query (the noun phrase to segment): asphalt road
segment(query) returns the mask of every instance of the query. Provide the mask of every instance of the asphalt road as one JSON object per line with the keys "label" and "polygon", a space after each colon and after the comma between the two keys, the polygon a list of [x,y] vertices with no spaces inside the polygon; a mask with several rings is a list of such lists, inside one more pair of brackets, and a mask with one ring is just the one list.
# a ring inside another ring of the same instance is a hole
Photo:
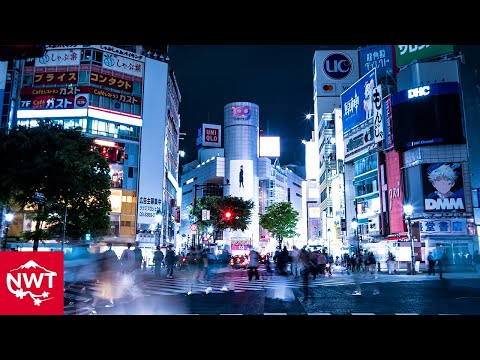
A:
{"label": "asphalt road", "polygon": [[[304,296],[305,289],[301,280],[291,277],[275,276],[249,282],[245,270],[232,270],[224,269],[213,275],[210,282],[192,284],[188,273],[176,272],[174,279],[155,279],[147,275],[145,280],[135,286],[135,291],[116,301],[113,307],[104,307],[102,303],[93,310],[84,288],[76,294],[69,293],[64,314],[71,315],[205,315],[209,316],[230,315],[392,315],[480,315],[480,274],[472,273],[446,274],[443,279],[425,274],[410,275],[394,275],[380,274],[376,276],[363,274],[355,280],[353,276],[337,270],[332,276],[309,281],[308,298]],[[361,289],[361,295],[352,295],[357,288]]]}

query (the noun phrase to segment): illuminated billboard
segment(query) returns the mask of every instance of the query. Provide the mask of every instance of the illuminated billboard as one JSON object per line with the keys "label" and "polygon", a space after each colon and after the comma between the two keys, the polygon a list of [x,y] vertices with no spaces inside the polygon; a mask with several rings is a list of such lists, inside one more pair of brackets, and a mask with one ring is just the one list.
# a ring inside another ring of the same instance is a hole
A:
{"label": "illuminated billboard", "polygon": [[207,124],[203,123],[201,128],[198,128],[197,132],[196,147],[221,147],[221,125],[213,124]]}
{"label": "illuminated billboard", "polygon": [[372,45],[370,46],[361,47],[359,51],[360,67],[360,76],[364,76],[366,74],[374,68],[376,68],[377,76],[378,78],[387,76],[389,74],[393,74],[394,63],[393,58],[393,45]]}
{"label": "illuminated billboard", "polygon": [[464,144],[465,140],[462,123],[462,115],[460,98],[459,93],[459,84],[456,82],[447,82],[426,85],[398,92],[393,94],[391,103],[392,109],[394,147],[401,150],[417,146],[436,144]]}
{"label": "illuminated billboard", "polygon": [[259,139],[259,156],[262,157],[279,158],[280,156],[280,137],[272,136],[260,136]]}
{"label": "illuminated billboard", "polygon": [[339,95],[359,79],[358,50],[317,50],[314,55],[314,76],[315,80],[314,85],[316,96],[330,97]]}
{"label": "illuminated billboard", "polygon": [[365,121],[373,118],[374,114],[374,91],[377,85],[376,73],[376,69],[374,68],[350,87],[348,90],[344,91],[341,95],[343,132],[345,133]]}
{"label": "illuminated billboard", "polygon": [[396,66],[402,66],[408,64],[415,60],[420,60],[430,58],[444,54],[451,53],[454,51],[453,45],[395,45]]}
{"label": "illuminated billboard", "polygon": [[247,200],[253,199],[253,187],[254,189],[253,178],[254,173],[253,170],[253,160],[230,160],[230,172],[229,177],[230,191],[230,195],[242,198],[242,199]]}
{"label": "illuminated billboard", "polygon": [[424,203],[426,212],[438,212],[465,211],[464,188],[463,184],[462,167],[461,163],[457,162],[441,162],[439,163],[423,164],[422,169],[423,183]]}

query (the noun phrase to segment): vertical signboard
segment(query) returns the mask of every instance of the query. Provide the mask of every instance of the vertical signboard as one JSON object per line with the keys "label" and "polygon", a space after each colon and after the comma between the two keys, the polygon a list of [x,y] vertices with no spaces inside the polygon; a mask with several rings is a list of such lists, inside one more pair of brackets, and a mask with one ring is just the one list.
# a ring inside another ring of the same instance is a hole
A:
{"label": "vertical signboard", "polygon": [[386,174],[388,209],[389,219],[390,233],[401,233],[405,231],[405,226],[403,216],[403,199],[404,197],[401,182],[401,172],[402,162],[400,153],[394,150],[385,152]]}
{"label": "vertical signboard", "polygon": [[385,99],[383,107],[384,117],[384,130],[385,144],[385,148],[387,149],[394,146],[393,129],[392,112],[392,108],[391,97],[389,94]]}
{"label": "vertical signboard", "polygon": [[373,95],[373,103],[374,109],[373,113],[374,123],[374,129],[375,143],[382,142],[384,138],[383,110],[382,92],[381,85],[379,85],[374,88]]}
{"label": "vertical signboard", "polygon": [[0,61],[0,118],[1,120],[3,105],[4,94],[6,79],[8,63],[7,61]]}
{"label": "vertical signboard", "polygon": [[376,74],[376,69],[374,69],[360,79],[347,90],[341,94],[342,116],[343,132],[345,133],[356,126],[365,121],[373,118],[374,114],[374,102],[373,93],[377,85]]}

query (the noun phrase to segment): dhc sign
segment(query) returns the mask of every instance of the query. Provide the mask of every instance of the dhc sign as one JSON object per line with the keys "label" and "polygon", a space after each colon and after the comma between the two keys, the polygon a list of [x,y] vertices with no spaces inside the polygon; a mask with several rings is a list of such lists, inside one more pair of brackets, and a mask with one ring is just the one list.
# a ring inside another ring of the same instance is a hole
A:
{"label": "dhc sign", "polygon": [[409,89],[408,92],[408,99],[424,96],[426,96],[430,94],[430,86],[421,86],[423,87],[418,87],[413,89]]}

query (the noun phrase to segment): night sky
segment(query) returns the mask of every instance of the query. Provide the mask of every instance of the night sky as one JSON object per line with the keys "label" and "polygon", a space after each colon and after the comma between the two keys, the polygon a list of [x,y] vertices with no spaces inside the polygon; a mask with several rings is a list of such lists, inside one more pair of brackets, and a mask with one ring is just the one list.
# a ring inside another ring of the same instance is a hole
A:
{"label": "night sky", "polygon": [[223,108],[226,103],[238,101],[248,101],[258,104],[260,111],[260,129],[267,135],[281,137],[281,150],[280,165],[296,164],[304,166],[304,146],[300,140],[310,138],[313,122],[305,120],[305,114],[313,112],[313,72],[312,63],[315,50],[336,49],[357,49],[357,45],[169,45],[170,64],[175,73],[182,97],[180,105],[181,131],[186,134],[179,147],[187,152],[182,164],[197,158],[195,143],[197,129],[204,123],[219,124],[223,126]]}

